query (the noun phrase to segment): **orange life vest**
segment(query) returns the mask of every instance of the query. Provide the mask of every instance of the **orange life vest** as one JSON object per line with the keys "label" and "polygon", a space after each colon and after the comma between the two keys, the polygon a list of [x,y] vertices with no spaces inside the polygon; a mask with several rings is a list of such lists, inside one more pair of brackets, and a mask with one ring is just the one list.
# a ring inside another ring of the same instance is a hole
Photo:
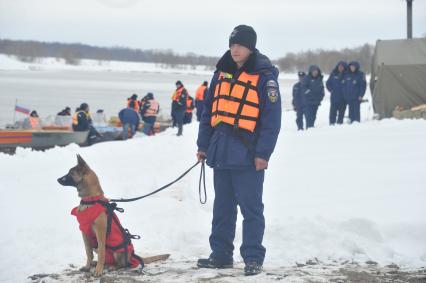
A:
{"label": "orange life vest", "polygon": [[231,74],[220,72],[218,83],[215,88],[211,117],[211,125],[214,127],[222,122],[229,124],[236,128],[245,129],[253,133],[259,116],[259,97],[257,89],[257,85],[259,78],[259,74],[251,75],[245,72],[241,73],[238,78],[233,79]]}
{"label": "orange life vest", "polygon": [[[140,105],[139,101],[135,100],[133,100],[134,102],[134,106],[133,110],[137,112],[139,111]],[[127,107],[131,106],[130,105],[130,101],[131,103],[132,99],[128,99],[127,102]]]}
{"label": "orange life vest", "polygon": [[72,117],[72,124],[74,125],[78,125],[78,116],[79,112],[80,112],[82,111],[78,111],[74,113]]}
{"label": "orange life vest", "polygon": [[173,100],[177,102],[181,101],[180,100],[180,98],[184,89],[186,88],[182,87],[178,88],[180,89],[175,89],[177,90],[173,93],[172,100]]}
{"label": "orange life vest", "polygon": [[29,117],[29,123],[32,129],[36,129],[40,128],[40,123],[39,118],[35,117]]}
{"label": "orange life vest", "polygon": [[186,104],[187,108],[186,106],[186,112],[188,113],[192,113],[194,108],[193,102],[193,98],[192,97],[188,95],[187,97]]}
{"label": "orange life vest", "polygon": [[203,101],[204,99],[204,94],[207,87],[204,85],[202,85],[198,87],[196,91],[195,99],[198,101]]}
{"label": "orange life vest", "polygon": [[159,106],[158,102],[154,100],[149,100],[146,102],[150,103],[150,107],[145,111],[144,115],[145,117],[150,116],[156,116],[158,112]]}
{"label": "orange life vest", "polygon": [[81,112],[83,112],[86,116],[89,121],[91,119],[90,114],[85,112],[86,111],[81,110],[76,112],[75,112],[72,118],[72,124],[76,126],[78,125],[78,114]]}

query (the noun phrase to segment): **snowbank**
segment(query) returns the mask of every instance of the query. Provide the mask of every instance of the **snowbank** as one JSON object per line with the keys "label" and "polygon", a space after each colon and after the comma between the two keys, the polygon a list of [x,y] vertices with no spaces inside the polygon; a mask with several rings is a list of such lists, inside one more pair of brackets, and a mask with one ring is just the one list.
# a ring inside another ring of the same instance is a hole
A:
{"label": "snowbank", "polygon": [[[422,121],[372,121],[361,124],[330,127],[319,124],[318,128],[305,132],[296,132],[294,124],[294,113],[286,112],[284,116],[284,127],[266,175],[264,191],[265,214],[267,223],[264,243],[267,249],[265,268],[285,266],[316,257],[323,261],[355,260],[361,262],[371,259],[381,264],[396,263],[408,269],[426,265],[426,207],[424,203],[426,196],[424,170],[426,166],[426,123]],[[15,156],[0,154],[0,192],[2,196],[0,211],[2,231],[0,238],[2,253],[0,260],[0,282],[22,282],[29,274],[61,271],[69,264],[80,265],[85,262],[85,252],[76,220],[69,213],[79,202],[75,189],[61,186],[55,181],[76,164],[76,153],[81,154],[99,177],[106,195],[113,198],[137,196],[151,191],[169,182],[195,162],[197,124],[185,126],[183,138],[175,137],[173,128],[152,138],[138,138],[122,142],[110,142],[84,148],[73,145],[40,152],[20,148]],[[208,239],[210,228],[213,195],[212,172],[207,171],[208,203],[203,206],[198,203],[198,169],[168,190],[141,201],[120,205],[126,211],[118,217],[131,232],[142,236],[141,240],[135,242],[136,251],[143,255],[171,253],[171,261],[194,260],[209,253]],[[236,248],[241,242],[241,217],[237,227]],[[237,248],[235,259],[241,261]]]}
{"label": "snowbank", "polygon": [[142,72],[186,74],[200,74],[204,75],[206,74],[211,75],[212,71],[206,66],[196,65],[198,66],[182,65],[178,67],[168,67],[162,64],[134,62],[112,61],[85,59],[80,60],[78,65],[72,65],[66,64],[64,59],[60,58],[38,58],[33,62],[31,63],[19,61],[16,57],[0,54],[0,70],[13,70],[50,71],[54,70],[61,71],[67,70],[82,71],[104,71],[127,72]]}

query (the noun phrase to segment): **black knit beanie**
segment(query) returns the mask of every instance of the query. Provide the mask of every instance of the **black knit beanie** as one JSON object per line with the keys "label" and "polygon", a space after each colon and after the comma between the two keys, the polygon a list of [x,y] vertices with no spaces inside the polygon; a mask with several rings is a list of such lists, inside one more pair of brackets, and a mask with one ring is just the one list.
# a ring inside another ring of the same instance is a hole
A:
{"label": "black knit beanie", "polygon": [[255,30],[250,26],[244,25],[240,25],[236,27],[235,27],[229,38],[229,46],[230,48],[232,44],[239,44],[246,47],[252,51],[254,51],[256,47],[257,36]]}

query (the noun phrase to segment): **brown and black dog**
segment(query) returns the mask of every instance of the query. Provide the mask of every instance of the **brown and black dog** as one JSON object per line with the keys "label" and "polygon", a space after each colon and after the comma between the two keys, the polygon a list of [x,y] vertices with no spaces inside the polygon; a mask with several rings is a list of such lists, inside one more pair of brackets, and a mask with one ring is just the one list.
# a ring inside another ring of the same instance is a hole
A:
{"label": "brown and black dog", "polygon": [[[64,186],[73,186],[77,188],[78,196],[83,200],[78,207],[75,208],[72,213],[78,217],[82,215],[86,212],[90,212],[90,215],[95,215],[85,231],[84,226],[79,220],[87,257],[87,262],[80,270],[89,272],[91,267],[96,265],[94,273],[98,276],[102,274],[105,264],[113,262],[116,268],[120,268],[127,267],[132,256],[136,257],[133,252],[133,246],[130,242],[131,253],[125,252],[106,251],[110,236],[107,232],[107,212],[101,208],[93,207],[95,204],[84,204],[84,200],[93,199],[103,202],[108,203],[108,199],[105,197],[97,176],[90,168],[80,155],[77,155],[78,164],[69,170],[68,174],[58,179],[59,183]],[[147,264],[155,261],[168,259],[169,254],[165,254],[146,258],[143,258],[143,263]],[[93,260],[93,251],[98,252],[98,260],[96,264]],[[97,215],[89,211],[94,209],[99,209]],[[108,263],[108,255],[112,254],[111,258]],[[117,218],[118,225],[120,225]]]}

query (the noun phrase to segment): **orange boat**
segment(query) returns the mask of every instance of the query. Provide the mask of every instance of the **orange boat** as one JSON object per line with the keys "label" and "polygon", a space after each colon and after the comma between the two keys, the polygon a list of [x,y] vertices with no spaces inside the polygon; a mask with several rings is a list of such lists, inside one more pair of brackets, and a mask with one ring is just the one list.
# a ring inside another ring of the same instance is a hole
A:
{"label": "orange boat", "polygon": [[39,130],[0,130],[0,150],[5,149],[13,149],[17,147],[28,147],[36,149],[45,149],[57,146],[64,146],[73,143],[81,145],[85,145],[88,135],[88,131],[82,132],[75,132],[69,129],[48,128]]}

